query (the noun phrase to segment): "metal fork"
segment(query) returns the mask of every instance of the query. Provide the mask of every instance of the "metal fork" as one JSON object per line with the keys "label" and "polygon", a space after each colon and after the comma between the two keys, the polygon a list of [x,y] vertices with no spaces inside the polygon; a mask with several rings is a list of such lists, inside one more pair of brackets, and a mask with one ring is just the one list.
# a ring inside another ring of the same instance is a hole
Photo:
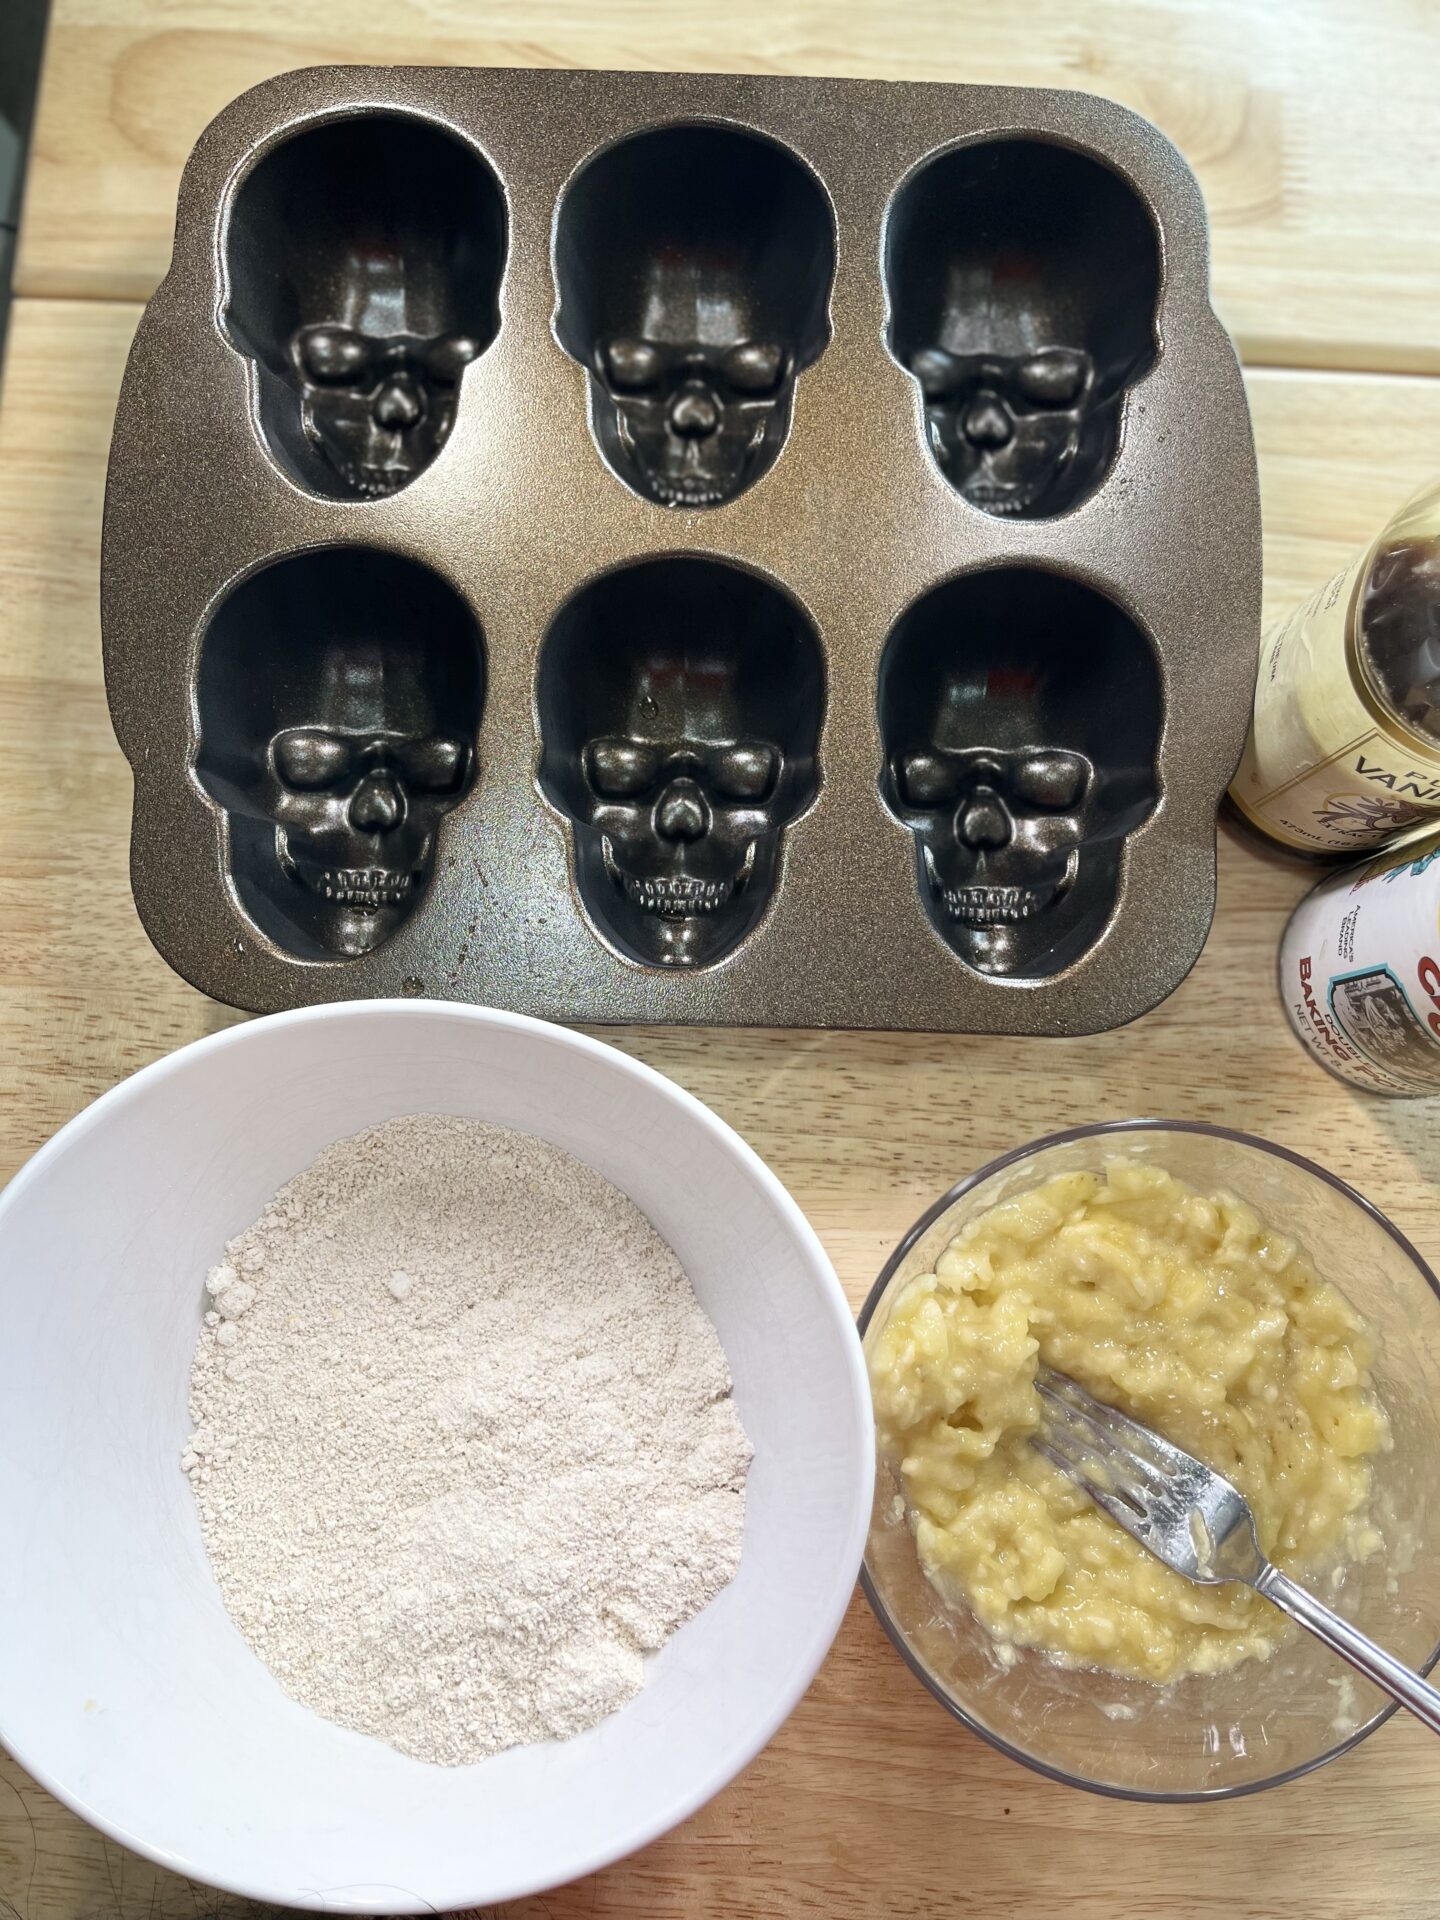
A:
{"label": "metal fork", "polygon": [[1270,1563],[1260,1551],[1251,1505],[1233,1484],[1147,1427],[1094,1398],[1069,1377],[1041,1365],[1035,1383],[1044,1407],[1044,1423],[1031,1443],[1131,1535],[1176,1572],[1203,1584],[1242,1581],[1278,1606],[1429,1727],[1440,1734],[1440,1692]]}

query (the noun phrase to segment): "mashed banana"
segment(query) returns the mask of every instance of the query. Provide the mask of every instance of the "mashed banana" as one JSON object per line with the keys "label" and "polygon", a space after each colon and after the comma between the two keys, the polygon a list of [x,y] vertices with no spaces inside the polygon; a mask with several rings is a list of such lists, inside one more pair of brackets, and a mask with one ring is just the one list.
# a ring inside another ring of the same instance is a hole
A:
{"label": "mashed banana", "polygon": [[1327,1556],[1361,1557],[1380,1543],[1366,1519],[1372,1454],[1390,1445],[1389,1421],[1370,1388],[1371,1341],[1359,1316],[1298,1247],[1227,1192],[1205,1197],[1156,1166],[1113,1162],[1103,1174],[1067,1173],[972,1220],[928,1273],[903,1289],[871,1349],[870,1370],[881,1446],[898,1467],[923,1570],[948,1603],[968,1607],[996,1641],[1039,1649],[1063,1662],[1161,1682],[1268,1656],[1284,1629],[1280,1613],[1246,1587],[1194,1585],[1158,1562],[1027,1444],[1042,1411],[1032,1382],[1038,1358],[1073,1377],[1098,1397],[1146,1422],[1229,1477],[1251,1499],[1263,1550],[1291,1573]]}

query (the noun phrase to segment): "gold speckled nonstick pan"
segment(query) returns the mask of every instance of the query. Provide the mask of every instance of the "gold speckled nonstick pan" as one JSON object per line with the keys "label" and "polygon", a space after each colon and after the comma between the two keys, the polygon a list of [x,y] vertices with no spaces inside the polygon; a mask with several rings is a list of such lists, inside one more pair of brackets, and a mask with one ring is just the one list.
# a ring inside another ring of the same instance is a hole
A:
{"label": "gold speckled nonstick pan", "polygon": [[117,413],[105,519],[103,609],[109,703],[135,777],[132,882],[145,927],[168,962],[211,995],[257,1011],[350,996],[427,993],[582,1021],[732,1022],[1067,1034],[1119,1025],[1171,992],[1197,958],[1213,912],[1215,811],[1242,745],[1253,688],[1259,609],[1259,512],[1249,419],[1234,351],[1208,304],[1205,209],[1185,163],[1151,125],[1107,101],[1062,92],[759,77],[338,68],[287,74],[238,99],[204,133],[183,175],[173,266],[142,317]]}

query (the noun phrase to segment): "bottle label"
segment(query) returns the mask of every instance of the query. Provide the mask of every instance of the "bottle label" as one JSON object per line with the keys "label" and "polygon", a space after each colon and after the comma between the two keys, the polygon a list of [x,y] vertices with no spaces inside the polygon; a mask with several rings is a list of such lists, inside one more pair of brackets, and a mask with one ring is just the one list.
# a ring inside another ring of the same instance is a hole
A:
{"label": "bottle label", "polygon": [[1282,941],[1280,971],[1283,993],[1293,1026],[1311,1051],[1338,1073],[1360,1085],[1392,1094],[1440,1094],[1440,839],[1433,835],[1325,882],[1298,906]]}
{"label": "bottle label", "polygon": [[1262,646],[1252,730],[1230,794],[1243,813],[1271,837],[1296,848],[1327,853],[1359,852],[1381,845],[1440,812],[1440,753],[1430,755],[1386,716],[1366,687],[1350,641],[1354,607],[1369,558],[1368,549],[1268,632]]}

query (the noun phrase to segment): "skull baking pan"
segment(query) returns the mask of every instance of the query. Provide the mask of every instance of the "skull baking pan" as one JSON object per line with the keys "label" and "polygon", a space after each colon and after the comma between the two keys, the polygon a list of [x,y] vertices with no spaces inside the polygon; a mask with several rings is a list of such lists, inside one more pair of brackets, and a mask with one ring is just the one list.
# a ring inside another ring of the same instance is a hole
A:
{"label": "skull baking pan", "polygon": [[281,76],[237,100],[207,129],[184,172],[173,265],[142,318],[119,402],[107,498],[102,604],[110,710],[136,780],[131,872],[140,915],[161,953],[206,992],[256,1011],[349,996],[426,993],[569,1019],[876,1026],[1063,1035],[1118,1025],[1163,998],[1195,962],[1214,907],[1214,819],[1247,726],[1259,628],[1259,520],[1249,422],[1234,352],[1208,304],[1205,212],[1185,163],[1152,126],[1113,104],[1072,93],[748,76],[329,68]]}

